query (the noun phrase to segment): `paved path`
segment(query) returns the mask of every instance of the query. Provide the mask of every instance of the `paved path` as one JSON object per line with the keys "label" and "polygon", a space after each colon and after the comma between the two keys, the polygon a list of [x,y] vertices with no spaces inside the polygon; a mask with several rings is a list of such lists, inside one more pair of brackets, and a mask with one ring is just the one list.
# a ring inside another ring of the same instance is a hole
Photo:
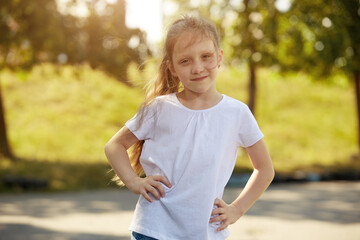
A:
{"label": "paved path", "polygon": [[[322,183],[272,185],[248,213],[235,224],[230,227],[231,234],[228,240],[279,240],[283,239],[290,240],[360,240],[360,182],[351,183],[345,182],[330,183]],[[0,240],[128,240],[130,235],[127,229],[131,220],[137,197],[126,190],[102,190],[98,191],[67,193],[56,193],[0,194]],[[242,188],[227,188],[224,197],[225,201],[230,202],[239,194]]]}

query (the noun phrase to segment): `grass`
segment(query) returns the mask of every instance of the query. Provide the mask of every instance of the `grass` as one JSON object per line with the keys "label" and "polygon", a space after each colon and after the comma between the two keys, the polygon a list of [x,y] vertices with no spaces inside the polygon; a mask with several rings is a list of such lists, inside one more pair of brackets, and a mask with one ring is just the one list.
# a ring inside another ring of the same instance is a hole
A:
{"label": "grass", "polygon": [[[317,171],[322,171],[327,168],[345,164],[353,165],[353,157],[356,153],[356,126],[355,101],[351,85],[347,84],[343,77],[336,76],[336,81],[315,81],[301,73],[295,74],[281,75],[269,69],[261,69],[258,73],[258,93],[256,115],[259,124],[265,135],[265,139],[272,157],[277,172],[290,172],[302,169]],[[246,72],[241,73],[237,71],[236,73],[225,71],[218,76],[225,82],[221,87],[223,92],[228,92],[232,96],[243,101],[247,102],[246,85]],[[238,158],[237,168],[251,168],[249,161],[245,159],[246,153]],[[234,86],[234,76],[243,80]]]}
{"label": "grass", "polygon": [[34,68],[22,81],[16,75],[8,71],[2,71],[0,77],[2,82],[9,136],[12,147],[19,158],[32,159],[39,159],[53,161],[59,160],[71,162],[97,162],[104,159],[103,148],[107,140],[133,115],[141,101],[141,90],[132,88],[120,83],[100,72],[92,70],[86,66],[75,67],[67,66],[58,68],[45,64]]}
{"label": "grass", "polygon": [[[0,77],[5,105],[9,139],[13,150],[18,158],[24,160],[16,162],[6,159],[1,159],[0,170],[0,177],[6,175],[17,175],[49,179],[49,190],[81,189],[108,186],[111,175],[106,173],[109,168],[103,152],[103,147],[108,140],[136,111],[142,100],[142,91],[140,87],[132,88],[121,83],[101,72],[93,70],[87,66],[54,66],[47,63],[34,67],[30,72],[1,70]],[[354,167],[351,156],[356,153],[356,128],[355,103],[352,87],[343,76],[336,76],[330,81],[313,81],[307,75],[299,74],[282,75],[271,69],[259,69],[258,74],[258,89],[256,117],[263,132],[277,172],[290,172],[302,169],[314,171],[324,171],[324,169]],[[217,84],[219,91],[247,103],[247,73],[245,69],[226,68],[220,71]],[[129,75],[137,85],[142,86],[145,80],[156,74],[153,65],[141,73],[133,65],[129,70]],[[252,167],[244,151],[240,151],[235,171],[248,171]],[[0,190],[5,188],[0,185]]]}

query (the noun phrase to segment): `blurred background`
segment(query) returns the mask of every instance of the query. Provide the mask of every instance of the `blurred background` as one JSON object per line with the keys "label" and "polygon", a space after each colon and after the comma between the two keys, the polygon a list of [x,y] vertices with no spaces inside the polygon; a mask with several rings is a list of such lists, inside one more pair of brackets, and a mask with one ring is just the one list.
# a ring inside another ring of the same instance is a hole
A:
{"label": "blurred background", "polygon": [[[110,0],[0,0],[0,192],[42,189],[55,191],[104,188],[114,186],[111,182],[112,174],[104,154],[104,145],[136,112],[143,99],[143,85],[155,76],[162,49],[162,41],[168,25],[182,14],[202,15],[212,20],[217,26],[222,39],[225,59],[218,76],[218,91],[247,103],[256,117],[263,132],[277,172],[276,181],[351,179],[360,179],[359,137],[360,91],[360,2],[356,0],[338,1],[300,0]],[[245,152],[240,150],[234,174],[249,173],[252,168]]]}

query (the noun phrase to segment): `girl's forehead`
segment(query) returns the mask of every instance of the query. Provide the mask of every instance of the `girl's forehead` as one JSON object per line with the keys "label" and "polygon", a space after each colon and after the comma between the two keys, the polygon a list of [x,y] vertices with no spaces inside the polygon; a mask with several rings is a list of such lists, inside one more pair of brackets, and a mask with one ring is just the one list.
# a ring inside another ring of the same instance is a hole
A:
{"label": "girl's forehead", "polygon": [[213,43],[212,46],[215,47],[215,44],[214,44],[212,39],[205,34],[206,33],[196,32],[195,30],[191,30],[183,33],[179,36],[175,42],[173,51],[184,50],[188,48],[194,44],[197,44],[203,42],[207,42],[211,41]]}

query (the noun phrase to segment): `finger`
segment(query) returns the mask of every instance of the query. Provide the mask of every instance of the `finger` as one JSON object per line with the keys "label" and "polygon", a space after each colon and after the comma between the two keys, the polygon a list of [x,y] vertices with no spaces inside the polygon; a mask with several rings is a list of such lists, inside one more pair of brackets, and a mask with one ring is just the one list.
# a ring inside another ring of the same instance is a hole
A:
{"label": "finger", "polygon": [[168,188],[171,188],[172,186],[169,180],[164,176],[159,175],[155,175],[153,179],[157,181],[159,181],[166,185]]}
{"label": "finger", "polygon": [[225,210],[222,208],[215,208],[214,210],[213,208],[211,215],[219,215],[225,213]]}
{"label": "finger", "polygon": [[161,183],[155,181],[153,186],[155,187],[160,194],[161,197],[164,197],[165,196],[165,192],[164,188]]}
{"label": "finger", "polygon": [[225,206],[227,204],[221,199],[216,198],[214,202],[214,204],[218,206],[220,208]]}
{"label": "finger", "polygon": [[158,201],[160,198],[159,192],[152,186],[150,185],[151,186],[147,187],[147,192],[151,193]]}
{"label": "finger", "polygon": [[221,226],[217,228],[217,231],[221,231],[226,229],[227,228],[229,224],[225,221],[223,221],[221,225],[219,225]]}
{"label": "finger", "polygon": [[214,217],[210,219],[209,223],[218,222],[220,222],[226,219],[227,218],[223,215],[219,215],[219,216]]}
{"label": "finger", "polygon": [[145,189],[144,190],[140,192],[143,197],[149,202],[152,203],[152,199],[147,193]]}
{"label": "finger", "polygon": [[162,182],[169,188],[173,187],[172,186],[172,185],[169,180],[165,177],[164,176],[164,180]]}

